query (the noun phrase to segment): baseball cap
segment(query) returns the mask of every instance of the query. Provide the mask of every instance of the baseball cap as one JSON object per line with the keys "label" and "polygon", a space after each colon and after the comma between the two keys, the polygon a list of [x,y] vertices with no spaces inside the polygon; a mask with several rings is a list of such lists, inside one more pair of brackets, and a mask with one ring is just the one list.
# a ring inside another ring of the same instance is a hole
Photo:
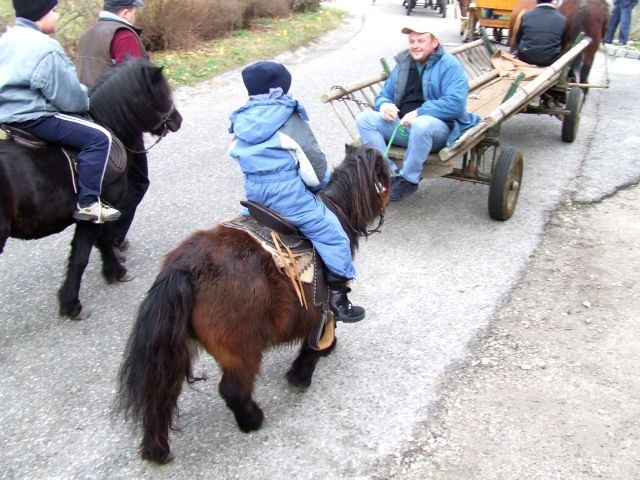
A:
{"label": "baseball cap", "polygon": [[420,34],[430,33],[432,36],[436,37],[435,33],[432,32],[427,25],[427,22],[413,21],[413,22],[405,24],[405,26],[401,29],[401,33],[406,34],[413,32]]}

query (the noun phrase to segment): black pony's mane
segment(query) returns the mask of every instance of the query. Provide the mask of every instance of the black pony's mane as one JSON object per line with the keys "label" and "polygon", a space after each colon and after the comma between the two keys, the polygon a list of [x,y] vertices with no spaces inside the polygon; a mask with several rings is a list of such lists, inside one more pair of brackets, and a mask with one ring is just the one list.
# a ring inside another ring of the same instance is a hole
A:
{"label": "black pony's mane", "polygon": [[158,109],[154,104],[156,98],[170,98],[171,94],[168,84],[161,73],[162,69],[146,59],[130,59],[110,69],[94,84],[89,93],[90,99],[90,114],[96,122],[109,128],[122,140],[126,142],[126,138],[134,138],[144,131],[149,131],[156,121],[153,114]]}
{"label": "black pony's mane", "polygon": [[358,248],[359,237],[368,236],[368,227],[381,215],[387,202],[391,176],[387,163],[377,150],[367,147],[353,147],[347,145],[345,159],[333,172],[331,180],[325,189],[319,193],[319,198],[335,213],[342,224],[350,240],[352,253]]}

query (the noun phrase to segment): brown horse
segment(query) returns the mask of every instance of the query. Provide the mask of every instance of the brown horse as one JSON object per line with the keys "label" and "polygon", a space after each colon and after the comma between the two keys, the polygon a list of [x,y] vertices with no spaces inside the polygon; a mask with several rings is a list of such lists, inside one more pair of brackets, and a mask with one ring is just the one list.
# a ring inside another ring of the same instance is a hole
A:
{"label": "brown horse", "polygon": [[[470,0],[458,0],[458,4],[460,11],[461,18],[460,29],[460,35],[464,37],[468,29],[468,21],[469,8]],[[467,39],[470,40],[472,39]]]}
{"label": "brown horse", "polygon": [[[571,67],[570,78],[574,80],[578,80],[582,83],[588,83],[588,78],[595,55],[603,39],[607,29],[609,14],[609,8],[606,0],[563,0],[558,10],[567,18],[567,31],[564,41],[563,52],[569,49],[580,33],[592,39],[591,43],[574,62]],[[522,15],[537,5],[537,0],[520,0],[514,8],[510,17],[509,30],[509,44],[513,52],[517,49],[515,39]],[[579,76],[575,73],[579,70]],[[585,88],[585,93],[589,90]]]}
{"label": "brown horse", "polygon": [[[323,317],[321,308],[302,308],[289,279],[281,273],[268,252],[248,233],[219,224],[211,230],[195,232],[166,256],[161,270],[140,307],[135,325],[130,335],[119,375],[119,391],[115,409],[142,426],[143,434],[140,451],[143,458],[163,464],[172,459],[168,438],[177,413],[177,401],[185,379],[190,383],[200,379],[193,376],[192,367],[198,345],[215,358],[222,372],[219,393],[233,412],[239,428],[245,432],[260,429],[264,413],[251,397],[264,351],[277,345],[303,341],[301,348],[286,377],[291,385],[309,387],[317,361],[334,350],[335,342],[323,350],[311,349],[305,340]],[[369,235],[367,228],[376,218],[381,217],[389,200],[390,171],[380,152],[364,147],[347,147],[346,159],[335,169],[328,187],[318,195],[328,207],[336,213],[349,237],[353,253],[357,249],[359,237]]]}

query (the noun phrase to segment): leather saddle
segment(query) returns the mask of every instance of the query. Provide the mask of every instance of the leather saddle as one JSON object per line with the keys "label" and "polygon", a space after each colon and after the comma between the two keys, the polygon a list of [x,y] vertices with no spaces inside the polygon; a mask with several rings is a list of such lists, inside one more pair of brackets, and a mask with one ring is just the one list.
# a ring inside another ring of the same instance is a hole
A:
{"label": "leather saddle", "polygon": [[[103,187],[115,182],[125,171],[127,158],[127,152],[124,146],[120,140],[112,134],[112,142],[109,159],[102,183]],[[1,124],[0,128],[8,135],[9,139],[22,146],[34,150],[43,150],[48,147],[54,145],[28,132],[7,124]],[[68,159],[73,162],[73,171],[77,173],[76,160],[77,154],[77,150],[70,148],[60,146]]]}
{"label": "leather saddle", "polygon": [[[250,217],[242,216],[223,222],[225,226],[245,231],[259,241],[267,251],[273,254],[274,250],[280,248],[275,244],[273,232],[277,232],[277,243],[298,259],[298,265],[302,265],[305,271],[312,271],[311,279],[303,280],[302,285],[306,298],[311,298],[313,307],[322,307],[323,315],[316,329],[310,333],[308,342],[311,347],[318,350],[322,350],[329,347],[333,341],[335,325],[330,309],[329,287],[326,280],[324,264],[311,243],[289,220],[276,212],[260,204],[249,201],[240,202],[249,212]],[[309,258],[310,255],[312,259],[308,262],[302,258]],[[306,273],[300,277],[307,277]]]}
{"label": "leather saddle", "polygon": [[292,235],[303,238],[302,234],[298,230],[287,218],[272,210],[262,205],[252,201],[244,200],[239,203],[248,210],[251,217],[261,224],[272,229],[281,234],[288,235]]}

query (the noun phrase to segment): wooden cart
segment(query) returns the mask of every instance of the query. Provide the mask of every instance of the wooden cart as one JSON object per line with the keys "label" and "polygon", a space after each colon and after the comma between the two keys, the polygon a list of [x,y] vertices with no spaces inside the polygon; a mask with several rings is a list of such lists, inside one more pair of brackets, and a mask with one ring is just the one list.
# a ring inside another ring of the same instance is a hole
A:
{"label": "wooden cart", "polygon": [[[469,79],[469,91],[467,109],[481,116],[481,121],[466,131],[452,146],[430,155],[424,165],[423,178],[443,177],[489,185],[488,210],[491,218],[502,221],[509,219],[514,213],[522,181],[523,167],[523,154],[516,147],[500,145],[500,124],[510,116],[520,113],[550,114],[562,119],[562,140],[573,141],[577,131],[582,103],[582,90],[566,83],[566,71],[574,58],[590,43],[590,39],[584,39],[551,66],[543,68],[528,66],[540,70],[535,77],[527,79],[525,73],[516,71],[506,75],[494,66],[495,54],[494,46],[487,39],[480,39],[449,51],[462,63]],[[375,98],[389,74],[387,67],[383,72],[358,82],[343,86],[335,86],[321,97],[322,101],[330,104],[355,144],[360,141],[354,118],[361,112],[372,108]],[[566,107],[559,107],[548,100],[550,91],[564,89],[567,99]],[[393,146],[389,151],[389,157],[401,166],[405,149]]]}
{"label": "wooden cart", "polygon": [[468,18],[467,29],[464,35],[464,41],[471,41],[480,37],[480,27],[491,28],[493,33],[493,39],[498,42],[508,38],[507,31],[509,27],[509,18],[518,0],[475,0],[470,3],[468,9]]}
{"label": "wooden cart", "polygon": [[446,18],[446,12],[447,0],[403,0],[403,7],[405,7],[407,15],[411,15],[413,9],[418,8],[418,7],[433,11],[439,14],[442,18]]}

